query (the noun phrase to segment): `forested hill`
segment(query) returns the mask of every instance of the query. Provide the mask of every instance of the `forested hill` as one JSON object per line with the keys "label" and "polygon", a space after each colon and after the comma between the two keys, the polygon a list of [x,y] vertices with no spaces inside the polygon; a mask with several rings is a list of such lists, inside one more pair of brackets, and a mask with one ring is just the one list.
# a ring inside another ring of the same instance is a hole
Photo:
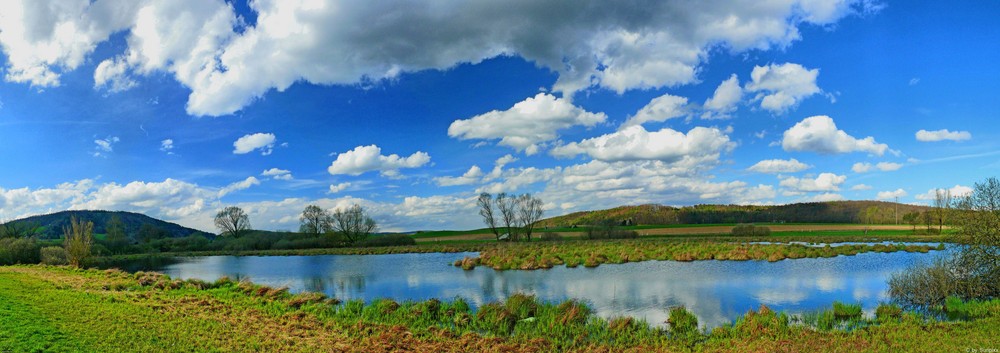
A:
{"label": "forested hill", "polygon": [[801,203],[767,206],[741,205],[699,205],[676,208],[668,206],[656,205],[623,206],[602,210],[578,212],[542,220],[540,226],[556,226],[589,225],[605,220],[623,221],[628,220],[637,225],[650,224],[683,224],[776,222],[801,223],[895,223],[897,215],[900,224],[904,224],[903,217],[906,213],[928,211],[930,207],[878,201],[834,201],[830,202]]}
{"label": "forested hill", "polygon": [[148,231],[159,233],[154,237],[184,237],[196,233],[204,233],[197,230],[185,227],[174,223],[168,222],[137,213],[120,211],[95,211],[86,210],[82,211],[63,211],[50,214],[34,216],[11,222],[33,222],[41,226],[41,238],[57,238],[62,237],[62,230],[64,226],[69,226],[71,217],[84,221],[92,221],[94,225],[93,233],[98,234],[106,234],[106,225],[113,215],[117,215],[123,223],[127,235],[131,238],[135,239],[145,224]]}

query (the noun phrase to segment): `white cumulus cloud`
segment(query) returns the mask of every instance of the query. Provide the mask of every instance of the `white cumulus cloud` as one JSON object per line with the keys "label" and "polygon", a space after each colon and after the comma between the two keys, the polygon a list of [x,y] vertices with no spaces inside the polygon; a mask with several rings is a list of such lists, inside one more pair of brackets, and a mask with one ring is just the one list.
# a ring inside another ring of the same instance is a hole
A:
{"label": "white cumulus cloud", "polygon": [[674,118],[681,117],[687,115],[687,107],[688,99],[683,97],[675,96],[669,94],[665,94],[651,100],[647,105],[642,108],[634,115],[630,117],[623,123],[622,128],[642,124],[649,122],[662,122]]}
{"label": "white cumulus cloud", "polygon": [[[135,86],[137,77],[166,73],[191,90],[187,104],[188,114],[217,116],[233,113],[270,91],[283,91],[298,81],[324,85],[370,83],[428,69],[445,70],[466,62],[474,64],[499,56],[517,56],[558,74],[552,90],[570,98],[576,92],[596,86],[618,92],[696,83],[698,71],[713,48],[722,47],[731,52],[785,48],[800,38],[799,26],[830,25],[849,15],[877,11],[879,7],[866,0],[832,1],[792,0],[761,6],[756,3],[731,3],[696,6],[681,0],[629,3],[596,0],[557,2],[490,0],[471,3],[458,1],[362,1],[260,0],[249,2],[256,21],[248,24],[223,0],[67,0],[63,1],[8,1],[0,21],[0,46],[7,56],[5,80],[45,87],[59,85],[60,74],[76,69],[89,59],[99,63],[94,73],[95,85],[117,92]],[[127,46],[111,58],[91,58],[95,48],[117,33],[124,34]],[[769,98],[764,105],[783,105],[788,98]]]}
{"label": "white cumulus cloud", "polygon": [[99,157],[106,156],[108,153],[113,152],[113,145],[121,140],[116,136],[110,136],[104,139],[98,139],[94,140],[95,146],[95,151],[91,154],[95,157]]}
{"label": "white cumulus cloud", "polygon": [[764,66],[755,66],[751,73],[751,81],[747,83],[745,88],[748,93],[756,93],[754,100],[760,102],[760,108],[779,114],[796,105],[804,99],[821,92],[815,81],[819,73],[819,69],[807,69],[799,64],[791,63],[780,64],[771,64]]}
{"label": "white cumulus cloud", "polygon": [[815,195],[802,200],[800,201],[804,202],[822,202],[839,201],[844,200],[843,196],[837,193],[831,193],[827,192],[829,193],[824,193]]}
{"label": "white cumulus cloud", "polygon": [[870,171],[874,168],[883,171],[893,171],[901,169],[903,165],[899,163],[887,162],[880,162],[874,165],[870,163],[864,162],[859,162],[852,165],[852,170],[856,173],[865,173]]}
{"label": "white cumulus cloud", "polygon": [[266,177],[270,177],[275,180],[290,180],[294,179],[293,176],[289,170],[287,170],[276,168],[270,168],[272,169],[265,170],[260,174]]}
{"label": "white cumulus cloud", "polygon": [[[970,187],[960,185],[956,185],[950,188],[943,188],[939,190],[948,191],[953,198],[964,197],[970,195],[974,190]],[[929,189],[927,193],[919,194],[914,196],[917,200],[932,201],[936,198],[936,194],[938,189]]]}
{"label": "white cumulus cloud", "polygon": [[831,154],[857,152],[866,152],[876,155],[881,156],[889,149],[888,145],[876,142],[874,138],[870,136],[862,139],[858,139],[851,136],[844,131],[838,129],[832,118],[825,116],[813,116],[805,119],[795,125],[783,134],[782,146],[785,151],[798,151],[813,152],[823,154]]}
{"label": "white cumulus cloud", "polygon": [[352,186],[352,183],[348,182],[342,182],[344,183],[332,184],[329,187],[328,194],[333,194],[338,193],[345,190],[351,186]]}
{"label": "white cumulus cloud", "polygon": [[250,176],[244,180],[237,182],[232,183],[226,186],[219,190],[218,195],[220,198],[233,192],[247,189],[252,186],[259,185],[260,181],[256,177]]}
{"label": "white cumulus cloud", "polygon": [[437,177],[433,179],[441,186],[446,186],[467,185],[476,183],[481,181],[485,174],[480,167],[473,165],[469,170],[459,177]]}
{"label": "white cumulus cloud", "polygon": [[736,74],[732,74],[731,77],[721,83],[714,92],[713,96],[709,98],[704,102],[703,107],[705,111],[702,115],[702,119],[725,119],[729,118],[731,113],[737,109],[737,104],[741,101],[743,94],[743,90],[740,86],[739,81]]}
{"label": "white cumulus cloud", "polygon": [[499,145],[507,146],[530,155],[538,152],[540,143],[558,138],[557,131],[575,126],[584,126],[591,127],[606,120],[605,113],[592,113],[575,106],[567,100],[543,92],[522,101],[505,111],[493,111],[464,120],[456,120],[449,126],[448,136],[462,140],[473,139],[483,139],[488,140],[499,139]]}
{"label": "white cumulus cloud", "polygon": [[829,173],[821,173],[815,178],[807,178],[789,177],[780,181],[779,185],[787,189],[790,195],[807,192],[821,192],[840,191],[840,185],[846,181],[846,176]]}
{"label": "white cumulus cloud", "polygon": [[793,173],[802,171],[812,167],[793,158],[789,160],[775,159],[760,161],[747,169],[750,171],[768,174],[789,173]]}
{"label": "white cumulus cloud", "polygon": [[160,142],[162,143],[161,144],[160,151],[166,152],[168,154],[174,154],[172,151],[174,147],[174,141],[171,139],[165,139]]}
{"label": "white cumulus cloud", "polygon": [[716,162],[721,153],[730,151],[735,145],[724,132],[716,128],[695,127],[686,134],[667,128],[652,132],[647,131],[641,126],[632,126],[616,132],[552,148],[551,155],[558,157],[572,157],[583,153],[595,159],[607,162],[622,161],[653,160],[671,163],[687,159],[708,162]]}
{"label": "white cumulus cloud", "polygon": [[252,134],[248,134],[241,137],[233,143],[234,148],[233,153],[236,154],[246,154],[259,149],[262,155],[268,155],[272,153],[274,145],[276,141],[276,135],[269,133],[256,133]]}
{"label": "white cumulus cloud", "polygon": [[917,140],[923,142],[934,142],[946,140],[957,141],[962,141],[971,139],[971,133],[964,131],[950,131],[946,129],[932,131],[922,130],[917,131],[915,135]]}
{"label": "white cumulus cloud", "polygon": [[430,162],[430,156],[424,152],[418,151],[407,157],[401,157],[396,154],[391,154],[387,156],[381,154],[381,148],[376,145],[370,145],[366,146],[359,146],[347,152],[340,153],[328,168],[328,172],[333,175],[347,174],[356,176],[371,171],[379,171],[382,175],[393,177],[398,175],[398,170],[404,168],[415,168],[423,166]]}
{"label": "white cumulus cloud", "polygon": [[908,195],[906,191],[900,188],[894,191],[882,191],[877,193],[876,199],[881,200],[891,200],[897,198],[904,197]]}

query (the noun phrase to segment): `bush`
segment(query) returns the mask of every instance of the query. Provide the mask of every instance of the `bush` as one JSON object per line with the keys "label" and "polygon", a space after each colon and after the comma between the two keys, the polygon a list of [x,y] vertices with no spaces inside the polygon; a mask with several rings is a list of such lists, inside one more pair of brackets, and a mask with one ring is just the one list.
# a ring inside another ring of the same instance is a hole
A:
{"label": "bush", "polygon": [[897,303],[907,308],[926,308],[943,305],[946,298],[959,293],[959,287],[953,259],[945,257],[937,257],[932,264],[921,263],[907,269],[902,272],[893,274],[888,280],[889,294]]}
{"label": "bush", "polygon": [[40,249],[40,253],[41,263],[49,265],[64,265],[68,264],[67,255],[66,251],[63,247],[55,246],[48,246]]}
{"label": "bush", "polygon": [[734,236],[769,236],[771,232],[770,228],[765,226],[756,226],[752,224],[740,224],[732,228],[731,234]]}
{"label": "bush", "polygon": [[388,234],[390,235],[375,236],[369,237],[356,243],[355,246],[360,247],[373,247],[396,246],[415,245],[416,243],[414,239],[408,236],[399,234]]}
{"label": "bush", "polygon": [[931,265],[917,265],[891,277],[889,281],[890,289],[889,293],[895,301],[908,307],[929,308],[941,307],[949,296],[955,296],[960,300],[1000,298],[1000,264],[997,260],[1000,256],[1000,235],[997,231],[1000,226],[1000,181],[996,178],[989,178],[981,183],[976,183],[971,194],[958,199],[955,205],[960,211],[957,215],[957,223],[960,228],[955,240],[963,245],[955,256],[947,258],[940,258]]}
{"label": "bush", "polygon": [[0,265],[23,264],[34,264],[39,263],[40,259],[39,251],[40,247],[34,239],[30,238],[0,238]]}

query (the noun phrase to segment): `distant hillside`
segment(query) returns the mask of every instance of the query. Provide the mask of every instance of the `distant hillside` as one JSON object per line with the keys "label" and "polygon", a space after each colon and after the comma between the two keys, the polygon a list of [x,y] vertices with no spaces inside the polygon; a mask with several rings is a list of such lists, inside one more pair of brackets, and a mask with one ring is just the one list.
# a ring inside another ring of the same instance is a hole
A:
{"label": "distant hillside", "polygon": [[894,223],[898,212],[900,225],[905,213],[928,211],[930,207],[878,201],[834,201],[767,206],[739,205],[698,205],[679,208],[652,204],[633,206],[623,206],[602,210],[578,212],[543,220],[539,225],[559,227],[565,226],[594,224],[603,220],[629,221],[636,225],[649,224],[686,224],[776,222],[799,223],[866,223],[869,217],[876,223]]}
{"label": "distant hillside", "polygon": [[111,220],[113,215],[119,216],[125,226],[126,233],[133,239],[143,224],[149,224],[164,231],[172,237],[184,237],[196,233],[205,233],[173,223],[161,220],[137,213],[120,211],[86,211],[65,211],[44,215],[34,216],[10,222],[37,222],[42,228],[42,238],[61,238],[63,226],[69,226],[71,217],[75,217],[80,220],[94,222],[94,234],[106,234],[106,223]]}

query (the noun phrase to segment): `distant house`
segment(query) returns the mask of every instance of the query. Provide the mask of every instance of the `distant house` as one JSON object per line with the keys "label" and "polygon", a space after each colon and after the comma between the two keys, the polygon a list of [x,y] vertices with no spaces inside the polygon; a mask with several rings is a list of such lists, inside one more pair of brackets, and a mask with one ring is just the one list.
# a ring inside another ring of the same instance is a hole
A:
{"label": "distant house", "polygon": [[502,233],[498,238],[498,240],[509,240],[510,236],[509,237],[509,233]]}

